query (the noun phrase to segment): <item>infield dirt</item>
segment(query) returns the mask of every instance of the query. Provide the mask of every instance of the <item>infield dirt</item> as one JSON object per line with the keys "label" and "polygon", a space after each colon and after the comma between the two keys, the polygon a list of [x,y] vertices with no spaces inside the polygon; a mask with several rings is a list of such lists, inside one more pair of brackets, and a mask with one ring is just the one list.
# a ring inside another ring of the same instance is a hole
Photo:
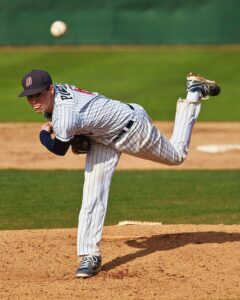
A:
{"label": "infield dirt", "polygon": [[[118,165],[118,169],[185,169],[240,169],[240,150],[233,150],[221,153],[210,153],[200,152],[196,150],[196,146],[214,144],[223,145],[236,144],[240,145],[240,122],[230,123],[223,122],[219,123],[215,122],[205,123],[200,122],[195,125],[188,156],[186,161],[181,166],[171,167],[141,159],[126,155],[122,155]],[[70,150],[65,157],[59,157],[51,153],[39,143],[39,131],[41,124],[35,123],[20,124],[12,123],[2,123],[0,126],[0,133],[2,140],[0,150],[0,169],[6,169],[10,168],[19,169],[84,169],[85,159],[85,155],[73,155]],[[162,133],[169,138],[173,128],[173,122],[155,122],[156,126],[160,128]]]}
{"label": "infield dirt", "polygon": [[[78,265],[76,257],[76,229],[27,230],[17,231],[0,231],[0,299],[109,299],[113,300],[134,299],[138,300],[161,299],[240,299],[240,266],[239,262],[240,254],[240,225],[175,225],[147,226],[143,225],[113,226],[104,227],[103,239],[101,245],[103,260],[102,271],[96,276],[86,280],[74,278],[74,271]],[[85,156],[75,156],[70,153],[64,158],[54,156],[41,146],[38,139],[39,124],[0,124],[0,133],[5,145],[0,147],[0,168],[29,169],[79,169],[84,167]],[[214,154],[199,152],[195,149],[198,145],[215,144],[240,144],[240,123],[198,123],[195,127],[189,154],[187,161],[177,169],[240,169],[240,151],[235,151]],[[161,169],[169,167],[127,156],[122,156],[118,169]],[[163,134],[169,137],[172,129],[172,123],[166,122],[156,123],[162,130]]]}
{"label": "infield dirt", "polygon": [[78,265],[75,257],[76,245],[76,229],[5,231],[0,232],[1,247],[0,282],[0,299],[136,299],[225,299],[240,299],[240,267],[239,263],[240,251],[240,225],[166,225],[158,226],[128,225],[126,226],[109,226],[104,228],[102,245],[103,265],[102,270],[97,276],[87,279],[78,279],[74,278],[74,272]]}

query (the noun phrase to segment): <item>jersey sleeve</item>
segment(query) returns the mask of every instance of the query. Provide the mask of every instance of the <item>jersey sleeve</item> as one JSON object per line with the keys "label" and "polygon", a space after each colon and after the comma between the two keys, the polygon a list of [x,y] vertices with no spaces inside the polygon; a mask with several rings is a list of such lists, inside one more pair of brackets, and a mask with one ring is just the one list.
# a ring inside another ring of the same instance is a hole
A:
{"label": "jersey sleeve", "polygon": [[77,128],[77,113],[74,111],[61,106],[57,108],[58,109],[54,112],[53,125],[53,130],[57,139],[63,142],[67,142],[71,140],[74,136]]}

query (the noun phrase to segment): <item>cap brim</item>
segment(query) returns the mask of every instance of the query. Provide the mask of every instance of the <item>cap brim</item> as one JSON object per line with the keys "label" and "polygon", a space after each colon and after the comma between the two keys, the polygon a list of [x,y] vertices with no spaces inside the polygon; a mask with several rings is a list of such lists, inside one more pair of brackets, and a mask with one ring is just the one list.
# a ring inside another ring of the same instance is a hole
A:
{"label": "cap brim", "polygon": [[18,97],[22,97],[34,95],[40,93],[46,89],[49,85],[48,83],[47,85],[40,88],[30,89],[22,91],[18,96]]}

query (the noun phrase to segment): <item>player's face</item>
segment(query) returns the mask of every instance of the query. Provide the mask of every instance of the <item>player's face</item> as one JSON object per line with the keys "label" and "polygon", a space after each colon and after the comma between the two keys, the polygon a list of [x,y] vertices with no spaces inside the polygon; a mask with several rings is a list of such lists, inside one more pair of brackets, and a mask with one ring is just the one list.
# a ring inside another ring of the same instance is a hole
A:
{"label": "player's face", "polygon": [[53,108],[54,86],[50,86],[50,88],[45,90],[40,93],[33,95],[27,96],[27,99],[30,104],[37,113],[50,112],[52,112]]}

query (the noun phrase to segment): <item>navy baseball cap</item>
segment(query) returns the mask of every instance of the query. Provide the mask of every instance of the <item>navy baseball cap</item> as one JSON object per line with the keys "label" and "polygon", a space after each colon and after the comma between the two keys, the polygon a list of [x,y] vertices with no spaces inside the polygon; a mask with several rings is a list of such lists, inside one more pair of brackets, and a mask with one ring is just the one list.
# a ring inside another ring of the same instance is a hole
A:
{"label": "navy baseball cap", "polygon": [[24,76],[22,80],[22,85],[24,89],[19,95],[19,97],[29,96],[34,95],[40,93],[46,89],[46,88],[52,84],[52,79],[48,72],[47,72],[43,70],[32,70],[32,71],[28,73],[25,75]]}

